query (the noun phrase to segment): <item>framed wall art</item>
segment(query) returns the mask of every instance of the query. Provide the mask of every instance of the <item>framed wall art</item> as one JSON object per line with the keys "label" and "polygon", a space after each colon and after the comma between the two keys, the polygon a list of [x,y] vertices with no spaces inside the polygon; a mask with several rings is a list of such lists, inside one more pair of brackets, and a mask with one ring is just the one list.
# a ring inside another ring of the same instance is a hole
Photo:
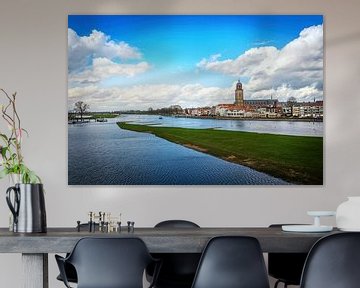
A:
{"label": "framed wall art", "polygon": [[69,15],[68,20],[68,185],[323,185],[323,100],[323,16],[317,15]]}

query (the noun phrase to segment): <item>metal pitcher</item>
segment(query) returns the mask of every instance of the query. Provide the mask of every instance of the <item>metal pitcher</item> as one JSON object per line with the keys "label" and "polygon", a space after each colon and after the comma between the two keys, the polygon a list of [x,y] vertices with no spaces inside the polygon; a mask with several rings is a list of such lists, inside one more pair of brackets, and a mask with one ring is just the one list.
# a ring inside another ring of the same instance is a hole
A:
{"label": "metal pitcher", "polygon": [[[6,192],[6,200],[9,207],[13,215],[13,232],[30,233],[38,233],[47,232],[46,217],[44,193],[42,184],[15,184],[15,186],[8,188]],[[13,197],[10,197],[13,191]]]}

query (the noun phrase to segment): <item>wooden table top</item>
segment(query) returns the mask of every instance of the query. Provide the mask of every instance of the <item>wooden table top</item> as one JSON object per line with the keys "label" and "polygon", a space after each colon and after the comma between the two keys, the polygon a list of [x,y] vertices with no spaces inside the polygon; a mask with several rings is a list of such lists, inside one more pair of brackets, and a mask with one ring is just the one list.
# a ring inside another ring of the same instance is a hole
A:
{"label": "wooden table top", "polygon": [[272,228],[235,228],[171,228],[135,228],[133,232],[128,232],[126,227],[120,232],[103,233],[98,231],[94,232],[84,231],[78,232],[76,228],[48,228],[48,233],[32,233],[24,234],[9,232],[7,228],[0,228],[0,253],[61,253],[70,252],[79,239],[85,237],[139,237],[145,242],[150,252],[155,253],[201,253],[207,242],[212,237],[224,235],[234,235],[251,236],[258,239],[262,248],[263,252],[308,252],[314,243],[321,237],[340,232],[336,229],[329,233],[305,233],[283,232],[280,227]]}

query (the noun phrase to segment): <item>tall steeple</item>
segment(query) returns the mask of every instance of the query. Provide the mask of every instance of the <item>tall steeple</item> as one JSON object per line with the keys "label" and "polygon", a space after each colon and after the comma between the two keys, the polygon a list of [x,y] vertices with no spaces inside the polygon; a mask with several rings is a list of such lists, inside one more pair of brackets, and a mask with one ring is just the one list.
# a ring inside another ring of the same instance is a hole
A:
{"label": "tall steeple", "polygon": [[236,85],[235,94],[235,100],[234,104],[237,105],[244,105],[244,101],[243,92],[242,84],[239,79]]}

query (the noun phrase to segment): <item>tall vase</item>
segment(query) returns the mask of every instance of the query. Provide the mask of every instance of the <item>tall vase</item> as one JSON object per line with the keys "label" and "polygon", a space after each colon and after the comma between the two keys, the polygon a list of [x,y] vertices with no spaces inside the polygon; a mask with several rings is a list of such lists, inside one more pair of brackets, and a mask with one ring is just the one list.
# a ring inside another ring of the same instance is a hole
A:
{"label": "tall vase", "polygon": [[42,233],[47,232],[46,215],[45,203],[43,185],[41,184],[15,184],[15,186],[9,187],[6,192],[6,200],[10,210],[13,215],[13,231],[23,233]]}
{"label": "tall vase", "polygon": [[356,196],[352,197],[348,197],[348,200],[340,204],[337,209],[336,214],[336,220],[337,226],[340,230],[345,231],[360,231],[360,196]]}

